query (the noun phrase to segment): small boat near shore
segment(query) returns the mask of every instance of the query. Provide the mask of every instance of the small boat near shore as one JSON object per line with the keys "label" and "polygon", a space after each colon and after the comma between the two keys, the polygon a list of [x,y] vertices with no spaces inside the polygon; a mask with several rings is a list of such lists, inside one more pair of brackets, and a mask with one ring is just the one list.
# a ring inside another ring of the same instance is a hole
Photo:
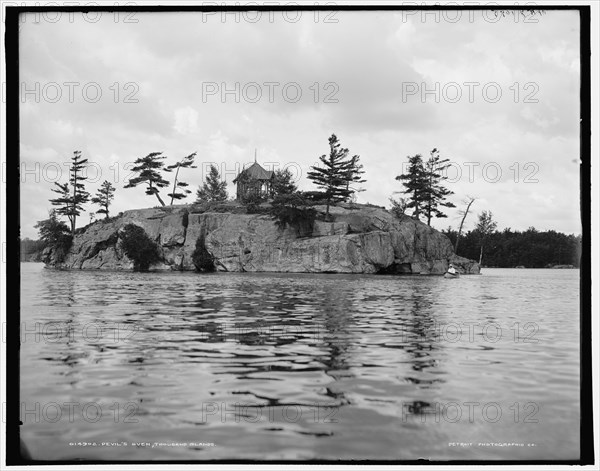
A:
{"label": "small boat near shore", "polygon": [[444,275],[444,278],[453,279],[453,278],[457,278],[459,277],[459,273],[456,268],[452,263],[450,263],[447,271]]}

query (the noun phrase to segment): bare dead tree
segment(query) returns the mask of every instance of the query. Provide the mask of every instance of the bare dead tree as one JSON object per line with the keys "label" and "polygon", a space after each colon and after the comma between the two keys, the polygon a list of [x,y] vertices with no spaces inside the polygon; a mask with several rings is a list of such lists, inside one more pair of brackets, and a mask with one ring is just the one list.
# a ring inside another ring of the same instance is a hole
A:
{"label": "bare dead tree", "polygon": [[466,209],[459,211],[459,215],[462,215],[462,219],[459,228],[455,244],[454,251],[456,254],[458,248],[460,236],[461,236],[463,226],[471,206],[476,199],[477,198],[467,195],[467,197],[461,202],[466,205]]}

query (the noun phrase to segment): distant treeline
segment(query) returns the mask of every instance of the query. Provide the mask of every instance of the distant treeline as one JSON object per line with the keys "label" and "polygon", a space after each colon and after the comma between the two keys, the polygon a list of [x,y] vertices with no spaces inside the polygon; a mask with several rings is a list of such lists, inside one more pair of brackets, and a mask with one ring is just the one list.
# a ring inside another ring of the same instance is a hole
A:
{"label": "distant treeline", "polygon": [[[581,243],[581,236],[569,235],[554,231],[539,232],[534,228],[530,228],[525,232],[513,231],[509,228],[502,231],[495,231],[488,235],[484,243],[483,265],[489,267],[496,267],[509,268],[521,266],[528,268],[545,268],[560,265],[572,265],[576,267],[580,267]],[[481,237],[477,230],[461,234],[458,246],[457,254],[461,256],[475,260],[479,260],[481,244]],[[447,235],[455,246],[458,232],[449,228],[441,232]]]}
{"label": "distant treeline", "polygon": [[44,247],[43,241],[39,240],[33,240],[26,238],[20,241],[20,261],[40,261],[41,252]]}

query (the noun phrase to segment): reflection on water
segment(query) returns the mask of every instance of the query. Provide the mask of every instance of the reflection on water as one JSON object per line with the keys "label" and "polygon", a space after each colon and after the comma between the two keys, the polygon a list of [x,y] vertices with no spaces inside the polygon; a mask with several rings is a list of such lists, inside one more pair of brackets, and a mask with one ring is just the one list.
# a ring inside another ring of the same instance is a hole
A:
{"label": "reflection on water", "polygon": [[448,280],[441,277],[328,275],[151,273],[50,271],[28,263],[22,265],[22,302],[21,398],[22,436],[36,459],[176,460],[251,459],[271,460],[348,459],[577,459],[579,447],[579,272],[574,270],[486,270],[484,275]]}

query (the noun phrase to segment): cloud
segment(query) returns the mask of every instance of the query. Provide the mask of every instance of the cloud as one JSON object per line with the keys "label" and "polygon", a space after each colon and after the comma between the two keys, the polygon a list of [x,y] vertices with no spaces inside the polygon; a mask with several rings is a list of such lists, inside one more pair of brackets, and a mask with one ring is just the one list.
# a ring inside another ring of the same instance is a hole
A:
{"label": "cloud", "polygon": [[177,132],[184,135],[198,132],[198,112],[194,109],[188,106],[184,108],[180,108],[175,110],[175,122],[174,127]]}
{"label": "cloud", "polygon": [[[140,189],[123,189],[134,160],[154,151],[164,151],[169,163],[196,151],[198,168],[181,175],[193,189],[202,184],[208,163],[215,162],[230,184],[239,169],[253,161],[256,148],[259,162],[275,167],[293,166],[302,176],[298,183],[303,190],[314,188],[304,175],[328,151],[327,138],[335,132],[344,146],[360,156],[368,177],[358,201],[387,205],[389,196],[402,189],[394,177],[400,174],[407,156],[437,148],[461,170],[461,178],[448,184],[456,204],[468,193],[479,197],[475,211],[491,209],[501,225],[521,230],[533,226],[572,232],[580,231],[579,204],[579,140],[579,20],[576,12],[549,11],[534,24],[510,17],[498,20],[464,12],[457,22],[445,15],[398,12],[354,11],[333,12],[336,23],[325,22],[327,14],[304,11],[297,20],[283,17],[281,12],[264,12],[255,23],[247,16],[193,13],[135,13],[136,24],[106,13],[94,24],[77,15],[71,23],[66,14],[56,23],[26,19],[20,30],[20,76],[25,88],[20,113],[21,161],[29,170],[39,168],[38,183],[30,172],[21,185],[21,217],[23,234],[35,238],[34,223],[46,217],[53,179],[47,177],[55,164],[65,169],[74,150],[80,150],[100,171],[88,188],[93,193],[105,178],[117,187],[114,212],[157,204]],[[456,210],[448,211],[449,218],[433,222],[439,227],[455,224]],[[537,184],[523,181],[536,168]],[[497,167],[502,171],[498,181],[488,178]],[[469,167],[475,172],[473,182],[468,179]]]}

